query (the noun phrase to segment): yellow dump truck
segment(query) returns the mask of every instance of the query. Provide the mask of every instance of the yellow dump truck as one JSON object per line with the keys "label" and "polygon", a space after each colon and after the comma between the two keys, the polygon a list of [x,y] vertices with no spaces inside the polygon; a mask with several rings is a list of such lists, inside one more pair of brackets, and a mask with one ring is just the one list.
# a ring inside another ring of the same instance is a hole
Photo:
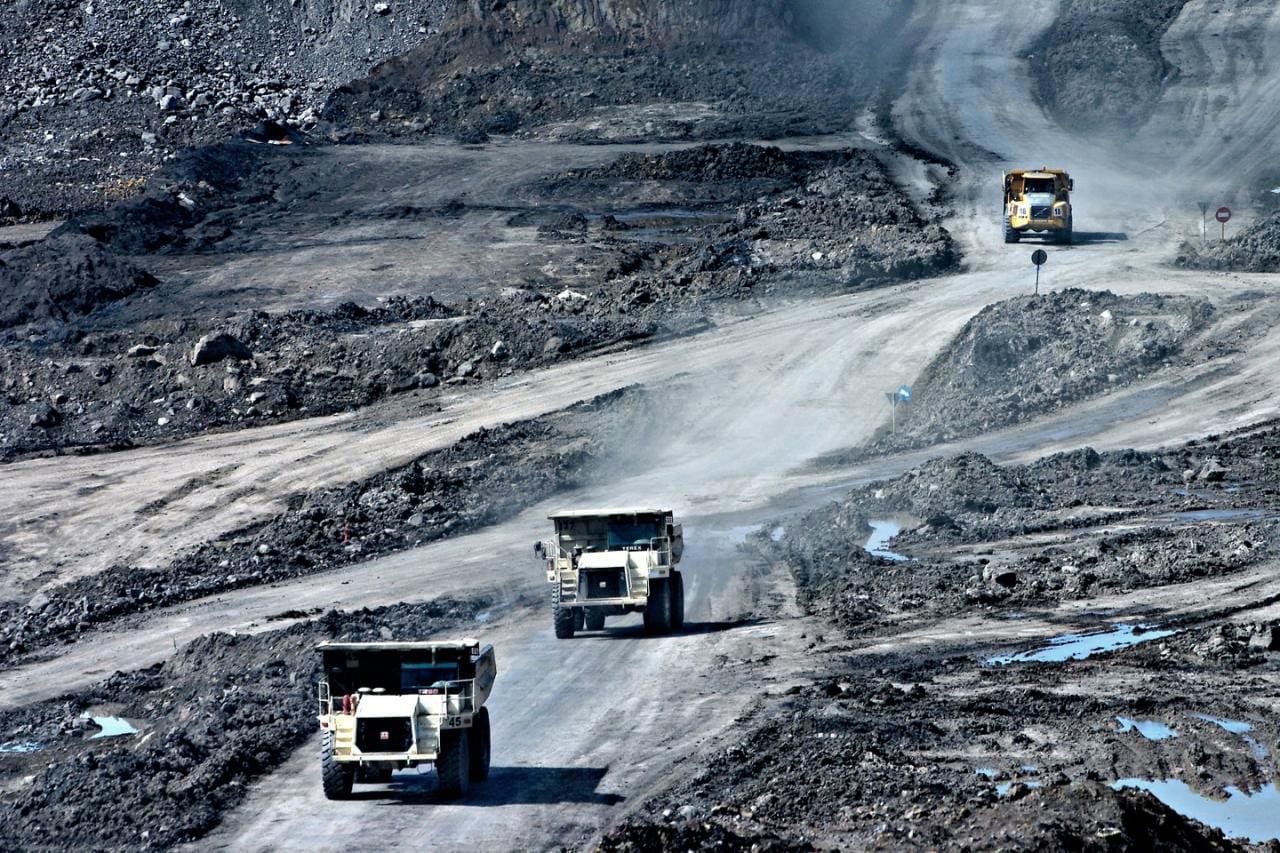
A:
{"label": "yellow dump truck", "polygon": [[471,783],[487,779],[490,762],[490,725],[486,703],[498,672],[493,647],[470,638],[456,641],[347,643],[326,641],[318,646],[323,669],[318,691],[321,736],[321,775],[325,797],[344,800],[351,795],[353,782],[388,783],[396,770],[434,763],[441,793],[451,797],[465,796]]}
{"label": "yellow dump truck", "polygon": [[1070,194],[1074,183],[1065,170],[1044,168],[1038,170],[1016,169],[1003,173],[1004,204],[1004,242],[1017,243],[1023,235],[1040,234],[1056,242],[1068,244],[1072,242],[1073,227]]}

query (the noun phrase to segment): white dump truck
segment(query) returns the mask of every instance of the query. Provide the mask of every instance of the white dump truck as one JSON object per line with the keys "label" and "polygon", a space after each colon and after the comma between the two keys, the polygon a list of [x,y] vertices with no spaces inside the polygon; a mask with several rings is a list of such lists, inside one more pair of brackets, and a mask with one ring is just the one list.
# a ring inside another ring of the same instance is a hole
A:
{"label": "white dump truck", "polygon": [[471,639],[437,642],[321,643],[317,648],[322,657],[322,677],[318,686],[322,784],[327,799],[349,798],[354,782],[387,783],[396,769],[434,763],[442,794],[452,797],[466,796],[471,782],[482,782],[488,777],[490,762],[490,727],[488,709],[484,707],[496,679],[497,667],[493,647]]}
{"label": "white dump truck", "polygon": [[646,630],[656,634],[681,630],[684,622],[684,593],[682,573],[676,569],[683,551],[682,525],[675,523],[672,510],[623,508],[564,511],[549,516],[555,527],[555,539],[535,544],[535,555],[544,561],[547,579],[553,586],[553,618],[556,638],[572,638],[578,630],[602,630],[608,616],[642,611]]}

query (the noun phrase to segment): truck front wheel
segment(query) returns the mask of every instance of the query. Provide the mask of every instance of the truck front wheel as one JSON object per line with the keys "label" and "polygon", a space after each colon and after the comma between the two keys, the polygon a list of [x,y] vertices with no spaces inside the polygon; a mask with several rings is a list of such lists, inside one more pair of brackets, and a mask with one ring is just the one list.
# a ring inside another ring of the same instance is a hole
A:
{"label": "truck front wheel", "polygon": [[1020,239],[1020,233],[1010,226],[1007,219],[1004,221],[1004,242],[1008,244],[1018,243]]}
{"label": "truck front wheel", "polygon": [[447,798],[464,798],[468,792],[471,773],[470,740],[467,729],[442,730],[440,741],[440,752],[436,761],[436,767],[440,792]]}
{"label": "truck front wheel", "polygon": [[489,775],[491,756],[491,745],[490,722],[487,708],[481,708],[474,717],[473,724],[470,734],[470,739],[472,746],[470,753],[470,781],[475,782],[485,782]]}
{"label": "truck front wheel", "polygon": [[334,754],[334,733],[330,731],[322,732],[321,759],[321,770],[323,790],[326,798],[332,800],[343,800],[349,798],[351,794],[355,775],[355,764],[338,762]]}
{"label": "truck front wheel", "polygon": [[653,634],[666,633],[670,631],[672,626],[671,585],[668,579],[651,579],[649,583],[649,592],[644,613],[644,626],[646,631]]}

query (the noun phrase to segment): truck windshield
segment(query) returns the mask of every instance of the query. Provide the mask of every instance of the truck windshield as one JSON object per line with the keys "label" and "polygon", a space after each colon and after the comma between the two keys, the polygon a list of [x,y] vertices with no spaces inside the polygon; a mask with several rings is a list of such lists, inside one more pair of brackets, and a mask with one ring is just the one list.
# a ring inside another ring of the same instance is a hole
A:
{"label": "truck windshield", "polygon": [[625,550],[646,549],[650,547],[652,538],[662,535],[657,521],[651,520],[609,520],[607,531],[607,550]]}
{"label": "truck windshield", "polygon": [[1039,194],[1043,193],[1052,194],[1056,191],[1053,179],[1026,179],[1024,189],[1025,194]]}
{"label": "truck windshield", "polygon": [[456,663],[435,662],[401,662],[400,673],[400,693],[405,694],[415,692],[420,689],[431,687],[441,683],[458,680],[459,669]]}

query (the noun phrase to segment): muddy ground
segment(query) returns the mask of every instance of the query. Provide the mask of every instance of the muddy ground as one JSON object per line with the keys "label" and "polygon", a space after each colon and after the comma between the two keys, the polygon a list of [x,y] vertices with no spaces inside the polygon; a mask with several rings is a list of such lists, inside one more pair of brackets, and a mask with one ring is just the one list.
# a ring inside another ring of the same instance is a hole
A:
{"label": "muddy ground", "polygon": [[[325,640],[355,641],[465,636],[496,615],[493,602],[480,598],[465,601],[447,600],[353,612],[331,611],[316,619],[255,635],[211,634],[187,645],[166,663],[138,671],[121,672],[88,690],[35,706],[0,713],[0,763],[5,781],[0,788],[0,838],[14,850],[163,850],[203,835],[244,796],[249,783],[273,769],[316,732],[315,687],[321,673],[314,645]],[[94,737],[102,732],[86,715],[125,718],[138,733],[119,737]]]}
{"label": "muddy ground", "polygon": [[[536,229],[538,245],[574,260],[554,273],[527,271],[514,280],[496,268],[490,281],[410,284],[408,295],[281,312],[261,311],[236,291],[191,302],[174,269],[264,251],[273,231],[296,217],[295,206],[335,190],[313,185],[318,153],[300,142],[284,152],[241,141],[200,149],[176,161],[136,200],[78,218],[44,241],[0,256],[0,288],[12,297],[1,321],[0,382],[9,404],[0,415],[0,456],[9,458],[52,450],[112,448],[348,410],[408,391],[439,395],[447,386],[484,381],[616,345],[699,331],[720,306],[754,306],[770,298],[862,288],[935,274],[957,267],[960,254],[944,228],[914,205],[873,156],[853,149],[803,154],[748,144],[718,145],[654,155],[624,154],[603,166],[538,177],[515,189],[520,200],[507,215],[511,226]],[[357,226],[448,228],[464,217],[489,214],[455,198],[435,208],[396,207],[336,212],[333,218]]]}
{"label": "muddy ground", "polygon": [[[1037,644],[1011,648],[1007,659],[962,641],[912,652],[874,644],[877,638],[982,615],[984,619],[1023,620],[1064,600],[1080,601],[1188,581],[1254,573],[1274,564],[1279,520],[1280,423],[1153,453],[1081,451],[1001,468],[976,455],[936,460],[902,477],[858,489],[836,504],[761,532],[750,544],[759,561],[791,570],[804,608],[838,625],[839,637],[814,637],[811,648],[832,670],[821,682],[767,698],[746,732],[727,741],[694,779],[680,782],[604,841],[603,850],[655,850],[677,837],[691,849],[749,849],[758,837],[770,848],[915,849],[930,847],[981,850],[1235,850],[1244,845],[1179,815],[1146,794],[1111,787],[1118,779],[1181,780],[1205,798],[1222,799],[1230,786],[1254,792],[1276,780],[1275,674],[1280,664],[1280,624],[1249,615],[1268,598],[1241,609],[1225,605],[1186,622],[1163,620],[1158,606],[1131,605],[1098,622],[1062,625],[1061,634],[1109,630],[1114,623],[1134,624],[1127,648],[1064,660],[1030,658]],[[891,556],[867,553],[872,527],[892,518],[906,531],[875,546]],[[1134,722],[1174,731],[1163,739],[1132,728]]]}

